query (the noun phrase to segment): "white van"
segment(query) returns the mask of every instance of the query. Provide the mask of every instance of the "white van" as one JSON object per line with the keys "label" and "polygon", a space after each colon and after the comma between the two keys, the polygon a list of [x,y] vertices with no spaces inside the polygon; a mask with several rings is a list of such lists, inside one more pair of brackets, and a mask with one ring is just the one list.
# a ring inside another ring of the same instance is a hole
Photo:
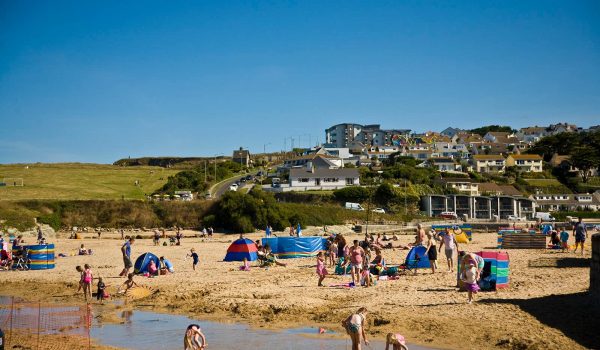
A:
{"label": "white van", "polygon": [[345,204],[345,208],[347,209],[360,211],[364,211],[364,208],[358,203],[346,202]]}
{"label": "white van", "polygon": [[555,218],[551,216],[552,215],[548,212],[536,212],[534,218],[543,221],[547,221],[554,222],[555,220]]}
{"label": "white van", "polygon": [[231,191],[237,191],[238,189],[238,185],[235,183],[231,185],[230,184],[229,189]]}

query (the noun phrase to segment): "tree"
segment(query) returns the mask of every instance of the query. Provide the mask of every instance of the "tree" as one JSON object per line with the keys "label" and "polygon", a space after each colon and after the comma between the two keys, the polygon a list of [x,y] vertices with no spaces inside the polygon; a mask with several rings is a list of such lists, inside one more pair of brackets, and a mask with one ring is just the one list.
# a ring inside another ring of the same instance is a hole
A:
{"label": "tree", "polygon": [[470,130],[470,132],[483,136],[489,132],[506,132],[511,133],[513,129],[509,126],[491,125],[487,126],[486,126]]}
{"label": "tree", "polygon": [[600,166],[600,155],[598,154],[598,150],[590,146],[582,146],[574,149],[573,153],[570,159],[571,164],[578,169],[583,182],[587,183],[591,174],[592,170]]}

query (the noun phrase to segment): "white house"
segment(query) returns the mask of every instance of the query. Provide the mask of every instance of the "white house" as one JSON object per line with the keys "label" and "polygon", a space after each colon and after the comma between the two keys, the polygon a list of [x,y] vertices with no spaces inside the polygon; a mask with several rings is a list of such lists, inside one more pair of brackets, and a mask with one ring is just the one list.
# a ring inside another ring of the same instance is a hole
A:
{"label": "white house", "polygon": [[290,169],[289,178],[289,191],[295,191],[318,190],[331,190],[343,188],[347,186],[356,186],[360,185],[359,171],[355,168],[333,169],[308,167]]}

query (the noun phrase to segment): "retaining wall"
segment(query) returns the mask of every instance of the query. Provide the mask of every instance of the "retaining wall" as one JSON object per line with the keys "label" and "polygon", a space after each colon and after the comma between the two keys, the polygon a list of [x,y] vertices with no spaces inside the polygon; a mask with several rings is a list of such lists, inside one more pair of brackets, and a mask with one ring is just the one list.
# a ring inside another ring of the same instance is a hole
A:
{"label": "retaining wall", "polygon": [[600,233],[592,234],[592,252],[590,274],[590,293],[593,297],[596,303],[600,304]]}

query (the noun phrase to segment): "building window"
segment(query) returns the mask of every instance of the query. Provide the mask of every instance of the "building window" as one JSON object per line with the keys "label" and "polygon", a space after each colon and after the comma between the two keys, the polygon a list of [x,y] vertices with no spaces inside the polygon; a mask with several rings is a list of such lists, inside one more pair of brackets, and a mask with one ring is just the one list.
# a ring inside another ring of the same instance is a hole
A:
{"label": "building window", "polygon": [[299,177],[298,182],[305,183],[309,182],[309,178],[300,178]]}
{"label": "building window", "polygon": [[354,185],[354,180],[356,179],[352,178],[346,178],[346,185]]}

